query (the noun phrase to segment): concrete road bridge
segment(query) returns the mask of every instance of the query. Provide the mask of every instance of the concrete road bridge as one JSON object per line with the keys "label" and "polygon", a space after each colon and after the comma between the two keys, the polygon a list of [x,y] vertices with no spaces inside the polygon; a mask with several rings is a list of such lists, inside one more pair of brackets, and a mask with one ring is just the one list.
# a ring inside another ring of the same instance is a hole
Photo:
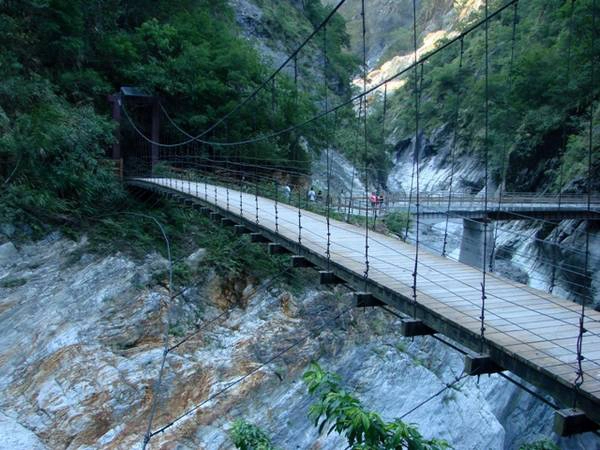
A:
{"label": "concrete road bridge", "polygon": [[337,210],[346,211],[350,210],[354,214],[364,214],[368,207],[372,211],[376,210],[382,216],[391,212],[405,211],[423,218],[463,218],[478,220],[506,221],[515,220],[541,220],[556,221],[572,219],[587,220],[600,220],[600,195],[594,195],[589,198],[584,194],[551,194],[518,192],[491,196],[486,200],[482,194],[453,193],[447,192],[419,192],[419,208],[417,212],[416,204],[417,200],[416,195],[393,193],[385,195],[382,203],[375,203],[363,196],[337,198],[334,204]]}

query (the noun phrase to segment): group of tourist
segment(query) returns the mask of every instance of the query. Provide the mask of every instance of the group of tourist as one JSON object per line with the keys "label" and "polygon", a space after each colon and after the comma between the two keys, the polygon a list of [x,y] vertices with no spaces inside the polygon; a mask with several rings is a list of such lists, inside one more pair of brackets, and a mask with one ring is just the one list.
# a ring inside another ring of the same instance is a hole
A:
{"label": "group of tourist", "polygon": [[[381,208],[384,202],[384,196],[383,191],[378,189],[379,190],[371,192],[371,193],[368,199],[372,208]],[[322,203],[324,196],[322,190],[315,190],[314,186],[311,186],[306,193],[306,198],[309,203]],[[285,184],[282,190],[285,201],[290,202],[292,197],[292,189],[289,184]],[[351,199],[346,196],[343,189],[338,195],[338,204],[341,206],[346,204]]]}

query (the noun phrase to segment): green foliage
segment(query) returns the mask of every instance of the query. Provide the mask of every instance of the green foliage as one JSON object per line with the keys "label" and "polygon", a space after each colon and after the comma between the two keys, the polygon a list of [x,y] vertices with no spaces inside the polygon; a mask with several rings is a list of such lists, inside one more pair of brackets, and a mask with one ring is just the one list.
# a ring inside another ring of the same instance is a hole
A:
{"label": "green foliage", "polygon": [[[61,223],[75,229],[88,219],[114,211],[114,205],[123,204],[124,196],[111,167],[101,162],[113,139],[113,127],[108,117],[107,95],[124,85],[140,86],[157,93],[179,126],[192,131],[204,128],[229,111],[245,96],[263,82],[270,70],[247,40],[239,35],[233,12],[226,0],[187,0],[175,2],[168,0],[111,0],[99,2],[52,0],[8,2],[0,6],[0,178],[2,193],[0,211],[7,220],[28,222],[39,232],[46,223]],[[324,92],[310,88],[308,94],[298,94],[292,79],[285,73],[274,80],[277,95],[265,89],[237,113],[235,119],[216,129],[213,139],[239,139],[268,133],[302,121],[314,114]],[[291,167],[302,172],[308,172],[310,158],[301,142],[301,135],[307,136],[310,144],[320,146],[327,135],[324,123],[311,123],[301,130],[239,148],[221,149],[219,157],[232,157],[243,153],[245,158],[282,159],[281,168]],[[303,11],[290,3],[262,0],[266,16],[273,15],[272,25],[283,24],[289,46],[294,49],[326,11],[317,0],[307,2]],[[336,16],[328,31],[328,78],[331,84],[344,86],[356,63],[343,49],[348,43],[343,20]],[[318,39],[305,50],[299,77],[309,87],[322,75],[310,67],[313,56],[321,53]]]}
{"label": "green foliage", "polygon": [[322,433],[326,425],[330,427],[328,433],[335,431],[340,434],[344,434],[348,442],[349,448],[356,450],[399,450],[409,448],[413,449],[434,450],[451,448],[445,441],[435,439],[429,440],[422,437],[417,428],[398,419],[391,422],[386,422],[376,413],[365,410],[358,399],[343,389],[338,376],[323,370],[317,363],[312,363],[310,367],[305,373],[303,377],[309,393],[317,397],[317,401],[310,406],[309,416]]}
{"label": "green foliage", "polygon": [[74,106],[56,95],[49,84],[38,77],[26,78],[18,71],[0,69],[0,77],[7,81],[0,85],[0,115],[3,119],[0,125],[0,162],[4,162],[2,194],[0,200],[0,211],[7,220],[27,222],[40,232],[44,223],[78,225],[83,218],[110,209],[124,198],[124,193],[115,176],[114,169],[102,160],[104,149],[112,140],[112,127],[108,121],[95,113],[90,106]]}
{"label": "green foliage", "polygon": [[[141,215],[153,217],[162,224],[170,242],[173,261],[174,284],[185,285],[193,281],[199,274],[191,272],[184,260],[190,253],[200,248],[206,249],[206,256],[202,259],[199,271],[212,270],[224,278],[232,278],[247,276],[263,279],[273,276],[290,265],[284,256],[271,257],[263,246],[251,244],[246,236],[236,236],[231,228],[224,228],[193,210],[181,208],[178,204],[166,200],[143,203],[130,200],[123,204],[123,210],[114,212],[103,217],[97,217],[95,221],[88,224],[87,231],[91,248],[98,253],[110,253],[116,249],[136,258],[141,258],[151,252],[157,252],[166,257],[166,246],[160,230],[153,221]],[[167,272],[157,274],[156,282],[166,282]],[[294,279],[290,276],[282,276],[281,282],[292,283]]]}
{"label": "green foliage", "polygon": [[385,215],[383,220],[388,230],[392,233],[398,235],[402,235],[406,232],[407,222],[410,222],[410,214],[406,212],[392,212]]}
{"label": "green foliage", "polygon": [[236,448],[240,450],[276,450],[267,435],[259,428],[255,425],[242,420],[236,420],[233,424],[230,435]]}
{"label": "green foliage", "polygon": [[392,149],[391,145],[385,141],[385,137],[389,133],[391,125],[391,116],[386,114],[385,121],[383,115],[383,102],[377,98],[369,103],[365,136],[365,129],[364,116],[357,117],[357,112],[350,105],[337,111],[335,123],[329,122],[334,131],[331,138],[332,146],[346,156],[357,168],[356,177],[362,180],[368,175],[370,185],[385,186],[389,170],[393,165],[389,155]]}
{"label": "green foliage", "polygon": [[541,440],[531,443],[525,444],[520,446],[519,450],[560,450],[560,447],[548,440]]}
{"label": "green foliage", "polygon": [[[507,190],[530,190],[550,186],[554,188],[584,174],[587,169],[584,154],[587,150],[586,135],[589,131],[590,104],[599,98],[600,84],[591,85],[591,68],[592,54],[597,66],[600,46],[596,45],[593,53],[591,43],[592,21],[592,0],[575,1],[572,31],[570,35],[570,2],[533,0],[519,4],[513,59],[512,31],[513,27],[513,8],[507,9],[489,24],[489,71],[489,134],[487,143],[484,138],[485,58],[484,27],[464,38],[464,68],[459,72],[459,43],[431,57],[424,67],[421,91],[421,124],[425,133],[429,134],[437,127],[454,122],[457,101],[460,100],[458,129],[459,149],[482,158],[487,145],[493,178],[499,183],[506,167]],[[414,135],[414,72],[406,74],[407,85],[390,98],[390,112],[399,127],[399,136]],[[463,29],[482,17],[480,13],[461,24]],[[600,154],[600,146],[595,138],[594,161]],[[490,5],[491,12],[504,2],[494,1]]]}

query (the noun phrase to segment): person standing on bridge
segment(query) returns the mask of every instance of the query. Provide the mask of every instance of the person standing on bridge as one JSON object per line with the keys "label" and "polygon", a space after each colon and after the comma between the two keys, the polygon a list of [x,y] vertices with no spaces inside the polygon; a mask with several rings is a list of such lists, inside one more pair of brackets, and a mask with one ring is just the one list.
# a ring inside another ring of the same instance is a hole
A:
{"label": "person standing on bridge", "polygon": [[344,203],[345,193],[343,189],[338,193],[337,204],[337,210],[340,211]]}
{"label": "person standing on bridge", "polygon": [[289,203],[291,198],[291,189],[289,185],[287,184],[286,184],[283,189],[283,193],[285,200],[285,201]]}
{"label": "person standing on bridge", "polygon": [[377,204],[379,211],[381,211],[383,206],[384,200],[384,196],[383,191],[380,191],[377,196]]}
{"label": "person standing on bridge", "polygon": [[323,199],[323,194],[321,190],[320,189],[317,193],[317,201],[318,203],[322,203]]}

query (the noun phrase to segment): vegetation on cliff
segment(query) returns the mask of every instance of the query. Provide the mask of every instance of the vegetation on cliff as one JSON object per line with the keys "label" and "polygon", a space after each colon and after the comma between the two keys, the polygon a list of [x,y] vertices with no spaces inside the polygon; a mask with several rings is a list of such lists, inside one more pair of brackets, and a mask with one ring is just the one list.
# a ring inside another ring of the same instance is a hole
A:
{"label": "vegetation on cliff", "polygon": [[[507,190],[533,191],[546,188],[558,189],[586,174],[590,118],[593,109],[595,129],[600,118],[600,109],[597,102],[600,86],[597,82],[592,84],[591,65],[597,65],[600,48],[598,41],[599,19],[593,31],[592,1],[534,0],[518,3],[514,40],[513,36],[514,10],[511,6],[489,23],[489,135],[488,144],[493,179],[500,183],[506,166]],[[458,105],[458,148],[463,152],[482,156],[484,151],[485,53],[484,26],[464,39],[463,69],[459,71],[460,47],[459,42],[434,56],[423,66],[421,90],[421,130],[427,134],[445,124],[454,124]],[[399,128],[397,134],[404,136],[414,134],[414,76],[412,71],[407,78],[406,88],[398,91],[390,100],[390,112]],[[595,131],[593,172],[600,168],[600,145]],[[483,17],[481,12],[460,24],[460,29],[465,29]],[[490,13],[507,2],[497,0],[490,3]],[[592,32],[596,33],[596,44],[592,49]],[[596,16],[600,16],[600,6],[596,6]],[[570,189],[577,188],[577,184],[571,184]]]}
{"label": "vegetation on cliff", "polygon": [[[104,157],[113,139],[113,126],[106,97],[124,85],[140,86],[158,94],[178,125],[192,132],[203,130],[233,108],[241,99],[263,82],[271,70],[246,39],[241,36],[232,10],[226,0],[142,1],[127,0],[90,3],[82,0],[27,0],[22,2],[3,2],[0,6],[0,175],[1,188],[0,211],[8,221],[24,222],[39,230],[49,223],[78,227],[94,216],[130,207],[123,191]],[[271,93],[266,90],[236,115],[235,119],[215,131],[214,139],[238,139],[279,129],[312,114],[322,93],[317,91],[297,96],[290,75],[281,75],[277,80],[278,95],[273,109]],[[343,20],[336,18],[328,31],[329,82],[345,86],[355,60],[341,49],[347,42]],[[267,160],[273,158],[309,160],[298,133],[289,133],[280,137],[242,148],[245,154]],[[303,17],[302,32],[320,21],[326,12],[318,0],[312,0],[287,21],[289,25]],[[303,133],[318,143],[325,132],[324,124],[320,123]],[[312,58],[319,48],[310,48]]]}
{"label": "vegetation on cliff", "polygon": [[[313,362],[302,376],[309,394],[316,398],[309,408],[308,414],[320,434],[327,430],[327,434],[336,433],[346,438],[348,450],[401,450],[406,449],[441,450],[453,448],[443,439],[426,439],[416,426],[398,419],[388,422],[384,421],[379,413],[367,410],[356,396],[344,388],[342,381],[337,374],[325,370],[318,364]],[[230,435],[238,450],[277,450],[268,435],[258,427],[241,419],[234,421]],[[558,450],[557,446],[547,439],[521,445],[519,450]]]}

